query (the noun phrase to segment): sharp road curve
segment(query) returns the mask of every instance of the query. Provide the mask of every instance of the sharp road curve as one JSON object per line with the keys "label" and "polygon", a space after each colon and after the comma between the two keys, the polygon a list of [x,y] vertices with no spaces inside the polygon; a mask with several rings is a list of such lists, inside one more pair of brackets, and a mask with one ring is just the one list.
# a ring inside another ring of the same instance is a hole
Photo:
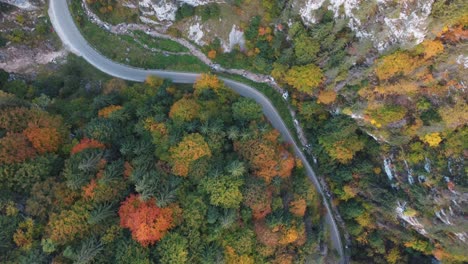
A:
{"label": "sharp road curve", "polygon": [[[197,73],[180,72],[157,70],[147,70],[133,67],[117,63],[105,57],[92,48],[84,38],[75,24],[68,7],[67,0],[50,0],[49,7],[49,14],[53,27],[67,49],[79,56],[83,57],[87,61],[96,68],[110,75],[123,79],[140,82],[145,80],[148,75],[155,75],[169,79],[176,83],[194,83],[199,74]],[[250,86],[231,80],[222,78],[226,85],[244,97],[252,98],[263,107],[264,114],[275,128],[281,133],[285,141],[290,143],[293,147],[297,156],[301,159],[307,172],[308,176],[322,196],[324,204],[327,210],[326,221],[328,225],[333,245],[340,255],[341,263],[347,263],[348,259],[345,254],[340,234],[328,203],[316,176],[312,168],[304,155],[294,140],[291,133],[288,129],[275,108],[268,98]]]}

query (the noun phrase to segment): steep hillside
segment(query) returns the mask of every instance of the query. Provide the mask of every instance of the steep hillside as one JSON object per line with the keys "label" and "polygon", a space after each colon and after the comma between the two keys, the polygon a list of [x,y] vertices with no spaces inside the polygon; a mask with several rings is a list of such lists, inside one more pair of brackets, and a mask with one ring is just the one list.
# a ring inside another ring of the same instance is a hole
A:
{"label": "steep hillside", "polygon": [[34,74],[36,73],[40,65],[51,63],[64,57],[67,52],[60,47],[60,43],[55,37],[49,21],[46,14],[46,4],[39,1],[35,2],[25,1],[5,1],[14,4],[18,7],[0,2],[0,68],[10,72]]}

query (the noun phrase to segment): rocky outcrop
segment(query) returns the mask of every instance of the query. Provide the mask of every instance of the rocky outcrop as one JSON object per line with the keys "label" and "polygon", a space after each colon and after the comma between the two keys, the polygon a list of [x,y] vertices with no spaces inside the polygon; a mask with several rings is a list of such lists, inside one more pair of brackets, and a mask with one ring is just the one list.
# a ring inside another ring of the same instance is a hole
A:
{"label": "rocky outcrop", "polygon": [[397,205],[396,209],[395,209],[397,217],[407,223],[419,233],[424,236],[428,234],[425,228],[419,221],[416,217],[409,215],[405,213],[406,209],[406,202],[401,203],[399,202],[398,201]]}
{"label": "rocky outcrop", "polygon": [[303,21],[307,24],[313,24],[317,22],[317,16],[319,8],[324,8],[332,11],[335,18],[339,18],[348,19],[348,25],[356,34],[356,36],[362,39],[369,39],[379,51],[383,51],[393,46],[412,46],[421,43],[426,35],[426,30],[429,22],[428,18],[430,14],[434,0],[405,0],[401,1],[381,0],[370,1],[365,0],[296,0],[293,3],[294,8],[299,12]]}
{"label": "rocky outcrop", "polygon": [[35,2],[27,0],[0,0],[0,2],[9,4],[17,7],[23,10],[29,11],[36,10],[40,7],[38,6],[44,5],[44,1],[35,1]]}
{"label": "rocky outcrop", "polygon": [[144,16],[154,16],[160,21],[175,21],[176,12],[179,6],[183,4],[188,4],[194,6],[204,5],[215,2],[220,2],[215,0],[139,0],[139,6],[141,11]]}

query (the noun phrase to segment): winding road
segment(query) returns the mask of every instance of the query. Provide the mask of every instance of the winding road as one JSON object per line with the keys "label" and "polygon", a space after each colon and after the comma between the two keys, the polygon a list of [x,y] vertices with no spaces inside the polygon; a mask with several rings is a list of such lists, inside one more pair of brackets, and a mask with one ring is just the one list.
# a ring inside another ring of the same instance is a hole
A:
{"label": "winding road", "polygon": [[[157,70],[147,70],[133,67],[117,63],[105,57],[92,48],[83,37],[74,22],[69,10],[67,0],[50,0],[49,7],[49,16],[56,32],[62,41],[65,47],[75,54],[84,58],[85,60],[98,69],[108,74],[122,79],[140,82],[145,80],[148,75],[156,75],[160,77],[170,79],[176,83],[194,83],[196,79],[200,74],[196,73],[180,72]],[[326,221],[328,225],[333,246],[337,251],[340,257],[340,263],[349,263],[348,258],[345,254],[340,233],[331,212],[331,209],[315,173],[301,150],[294,140],[292,135],[277,111],[268,98],[250,86],[228,79],[222,78],[226,85],[244,97],[252,98],[263,107],[264,114],[275,128],[281,133],[285,141],[292,145],[296,155],[302,160],[308,176],[322,196],[324,205],[327,210]]]}

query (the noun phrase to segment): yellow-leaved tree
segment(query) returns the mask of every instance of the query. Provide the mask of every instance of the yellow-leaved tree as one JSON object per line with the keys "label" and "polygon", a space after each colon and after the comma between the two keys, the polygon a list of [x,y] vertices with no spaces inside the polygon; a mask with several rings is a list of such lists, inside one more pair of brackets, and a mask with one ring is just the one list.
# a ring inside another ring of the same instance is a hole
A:
{"label": "yellow-leaved tree", "polygon": [[211,89],[216,92],[222,87],[222,83],[216,75],[208,74],[202,74],[197,78],[195,84],[194,82],[194,86],[195,92],[194,93],[196,96],[201,94],[204,90]]}
{"label": "yellow-leaved tree", "polygon": [[285,80],[287,84],[291,85],[292,87],[301,92],[309,94],[312,94],[317,87],[323,82],[324,77],[321,69],[313,64],[308,64],[303,66],[294,66],[286,72]]}
{"label": "yellow-leaved tree", "polygon": [[427,40],[422,43],[421,43],[424,49],[424,58],[427,59],[431,58],[443,52],[444,51],[444,47],[441,41],[437,40]]}
{"label": "yellow-leaved tree", "polygon": [[326,104],[327,105],[331,104],[336,100],[337,94],[335,91],[331,90],[323,90],[325,91],[320,91],[317,101],[318,101],[318,103]]}
{"label": "yellow-leaved tree", "polygon": [[418,61],[412,56],[405,52],[398,51],[392,54],[384,56],[377,61],[375,72],[379,80],[386,80],[398,74],[408,75],[410,73],[418,66]]}
{"label": "yellow-leaved tree", "polygon": [[146,79],[145,80],[145,84],[146,84],[152,88],[156,88],[162,85],[164,81],[165,80],[157,76],[153,75],[148,75]]}
{"label": "yellow-leaved tree", "polygon": [[197,133],[193,133],[195,134],[190,134],[184,137],[180,143],[176,147],[172,147],[170,150],[172,163],[172,171],[175,175],[182,176],[187,176],[189,172],[189,167],[192,162],[206,156],[211,157],[211,151],[208,145],[202,136]]}
{"label": "yellow-leaved tree", "polygon": [[184,97],[178,101],[173,104],[170,110],[169,115],[170,118],[175,120],[182,121],[191,121],[196,118],[200,109],[200,107],[198,103],[193,99]]}
{"label": "yellow-leaved tree", "polygon": [[422,139],[425,143],[426,143],[431,147],[437,147],[440,143],[442,140],[440,133],[434,132],[436,133],[430,133],[425,135]]}

